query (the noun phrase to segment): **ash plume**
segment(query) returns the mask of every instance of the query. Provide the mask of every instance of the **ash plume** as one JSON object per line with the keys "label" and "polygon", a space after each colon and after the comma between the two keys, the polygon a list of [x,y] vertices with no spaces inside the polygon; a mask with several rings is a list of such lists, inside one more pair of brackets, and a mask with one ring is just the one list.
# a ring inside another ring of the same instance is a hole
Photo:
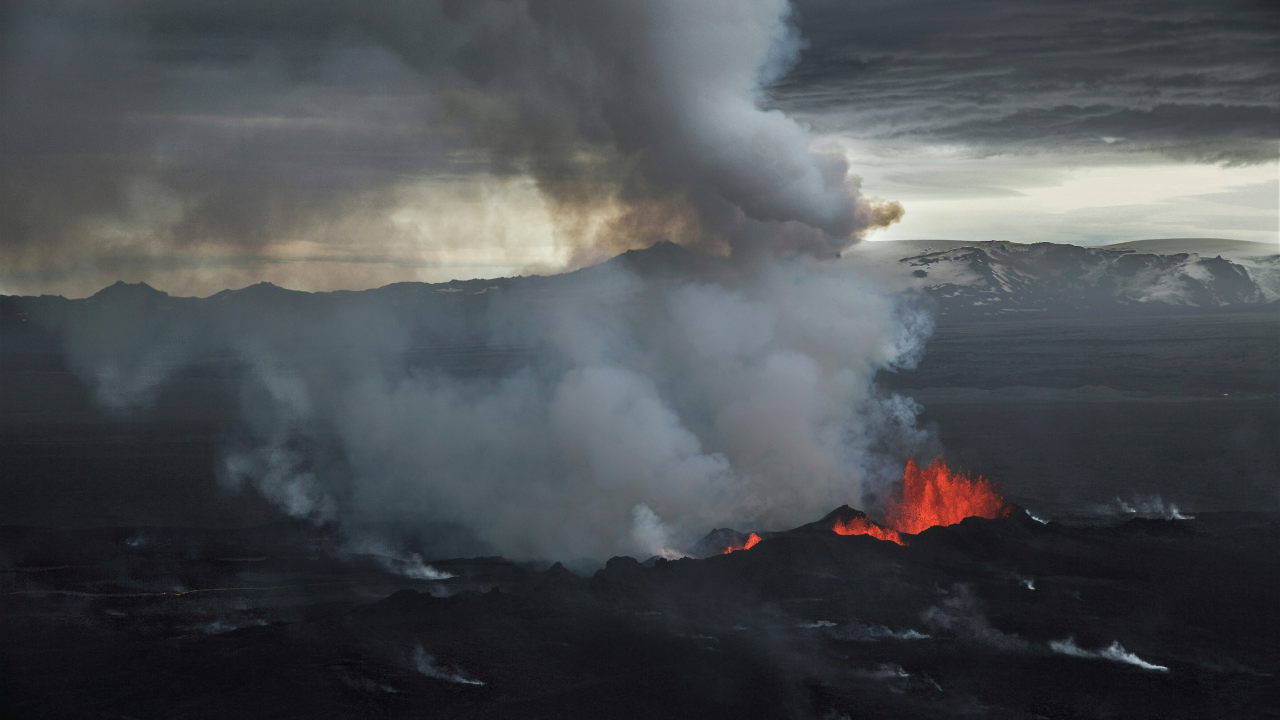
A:
{"label": "ash plume", "polygon": [[[522,220],[497,206],[475,218],[435,207],[430,232],[410,229],[442,187],[497,187],[514,178],[532,178],[552,220],[555,238],[578,266],[663,240],[742,254],[807,252],[830,257],[869,231],[899,219],[900,205],[865,199],[841,147],[816,147],[810,130],[778,110],[763,110],[763,88],[795,64],[802,44],[786,0],[699,4],[673,2],[486,2],[469,3],[263,5],[256,3],[143,2],[87,9],[70,3],[17,3],[6,6],[3,143],[6,190],[0,202],[6,289],[60,285],[81,291],[127,269],[134,280],[174,271],[196,284],[213,271],[251,279],[253,268],[293,258],[335,263],[304,278],[311,286],[342,287],[342,272],[371,285],[359,263],[391,263],[398,273],[429,257],[458,255],[483,234],[509,235]],[[486,238],[516,268],[527,251],[517,240]]]}
{"label": "ash plume", "polygon": [[[395,161],[342,122],[325,132],[364,169],[317,190],[298,180],[307,173],[273,174],[243,203],[244,187],[205,158],[224,150],[196,137],[162,166],[115,163],[87,181],[115,188],[144,180],[168,189],[178,200],[147,228],[152,247],[229,244],[256,253],[317,223],[331,229],[348,227],[336,214],[353,201],[364,213],[387,213],[414,157],[426,172],[532,176],[580,265],[613,251],[675,241],[652,251],[671,255],[679,271],[667,277],[609,262],[551,281],[495,289],[477,314],[406,319],[334,297],[309,304],[298,295],[262,285],[205,301],[191,325],[155,328],[137,344],[80,331],[63,335],[73,347],[83,337],[93,348],[70,352],[105,404],[124,409],[144,407],[163,374],[212,352],[229,354],[244,366],[239,425],[225,443],[218,476],[229,490],[251,487],[294,517],[340,523],[358,537],[431,524],[464,528],[479,545],[513,557],[602,558],[621,553],[674,555],[714,526],[789,527],[879,489],[930,436],[914,427],[918,404],[874,388],[875,372],[914,365],[933,322],[908,296],[887,296],[834,256],[869,230],[896,220],[902,208],[865,199],[841,149],[816,147],[809,130],[777,110],[761,110],[761,90],[795,63],[801,44],[785,0],[705,4],[564,1],[547,3],[493,2],[377,6],[337,3],[317,7],[316,27],[345,26],[359,31],[342,39],[301,38],[321,59],[277,40],[293,19],[238,4],[208,11],[180,3],[130,5],[84,22],[112,28],[100,41],[148,51],[123,52],[143,78],[157,74],[165,38],[204,36],[230,13],[264,29],[261,42],[314,82],[371,72],[400,89],[418,88],[413,105],[386,99],[397,129],[414,124],[441,145]],[[472,377],[405,363],[406,353],[420,342],[518,348],[524,360],[516,367]],[[215,75],[222,91],[243,90],[246,104],[270,94],[284,117],[315,98],[293,88],[287,72],[272,64],[268,73]],[[31,27],[54,28],[73,46],[85,30],[58,13],[27,5],[15,16]],[[43,237],[76,238],[32,219],[18,235],[17,252],[38,265]],[[252,124],[240,149],[274,157],[273,123]],[[99,187],[93,212],[129,226],[110,193]],[[145,156],[153,139],[143,137],[127,148],[130,159]],[[312,125],[294,123],[290,143],[306,143]],[[214,66],[244,67],[213,52]],[[123,110],[106,102],[108,122]]]}
{"label": "ash plume", "polygon": [[[738,250],[764,243],[775,250],[834,254],[871,228],[887,225],[902,216],[900,205],[865,200],[841,148],[815,148],[809,130],[779,111],[761,110],[763,88],[795,64],[802,44],[786,0],[756,0],[746,3],[617,2],[479,3],[441,7],[443,22],[415,25],[408,34],[376,17],[373,32],[408,57],[410,62],[451,92],[482,90],[504,110],[484,114],[477,139],[494,162],[527,169],[562,216],[562,227],[573,234],[576,214],[595,203],[620,203],[622,210],[606,227],[588,238],[613,248],[642,247],[665,238],[699,245],[727,243]],[[418,33],[424,32],[445,52],[423,53]]]}

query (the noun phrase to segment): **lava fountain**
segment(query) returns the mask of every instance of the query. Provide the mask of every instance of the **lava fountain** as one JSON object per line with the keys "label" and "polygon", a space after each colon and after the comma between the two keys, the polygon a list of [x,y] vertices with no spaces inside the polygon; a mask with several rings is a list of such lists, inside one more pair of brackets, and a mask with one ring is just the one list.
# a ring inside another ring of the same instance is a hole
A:
{"label": "lava fountain", "polygon": [[999,488],[995,483],[980,476],[973,477],[962,473],[952,473],[940,459],[936,459],[922,470],[912,461],[908,460],[904,473],[901,496],[889,505],[883,520],[884,524],[900,533],[915,534],[934,526],[954,525],[969,517],[980,517],[990,519],[1008,517],[1016,507],[1004,501]]}
{"label": "lava fountain", "polygon": [[1016,507],[1005,502],[996,484],[980,476],[974,477],[961,473],[952,473],[939,458],[922,470],[911,460],[906,463],[900,495],[890,503],[881,524],[859,513],[855,516],[835,519],[831,530],[840,535],[869,535],[878,539],[906,545],[907,541],[902,535],[913,535],[934,526],[954,525],[969,517],[997,518],[1009,516]]}

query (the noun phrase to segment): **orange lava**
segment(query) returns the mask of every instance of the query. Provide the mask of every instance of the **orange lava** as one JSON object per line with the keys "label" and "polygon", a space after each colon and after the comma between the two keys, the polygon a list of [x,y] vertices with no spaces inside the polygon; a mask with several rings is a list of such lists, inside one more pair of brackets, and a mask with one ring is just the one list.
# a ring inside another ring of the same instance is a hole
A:
{"label": "orange lava", "polygon": [[752,548],[762,540],[761,536],[754,532],[750,533],[744,545],[739,547],[735,547],[731,546],[726,548],[723,552],[723,554],[728,554],[733,552],[736,550],[743,550]]}
{"label": "orange lava", "polygon": [[891,541],[901,545],[906,544],[899,533],[891,529],[885,528],[864,517],[857,517],[845,521],[837,520],[832,528],[835,533],[841,535],[870,535],[880,540]]}
{"label": "orange lava", "polygon": [[941,460],[936,459],[921,471],[910,459],[904,471],[902,495],[896,503],[890,505],[884,519],[884,524],[901,533],[916,534],[930,527],[956,524],[969,517],[981,517],[991,519],[1010,516],[1015,506],[1004,502],[998,486],[989,480],[960,473],[953,474]]}

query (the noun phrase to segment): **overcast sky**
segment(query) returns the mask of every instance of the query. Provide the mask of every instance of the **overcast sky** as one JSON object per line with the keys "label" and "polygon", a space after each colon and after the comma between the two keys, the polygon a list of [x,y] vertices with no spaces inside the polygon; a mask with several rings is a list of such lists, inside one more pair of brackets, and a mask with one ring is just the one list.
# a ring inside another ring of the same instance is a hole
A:
{"label": "overcast sky", "polygon": [[[1276,243],[1280,164],[1280,14],[1274,2],[1119,2],[976,0],[802,1],[785,21],[791,32],[767,30],[754,102],[807,125],[815,147],[841,148],[866,197],[900,202],[906,212],[895,225],[888,205],[856,204],[845,222],[820,202],[780,210],[715,162],[679,157],[692,144],[665,143],[665,127],[689,133],[688,102],[653,95],[687,83],[695,93],[735,78],[713,71],[734,46],[709,26],[707,50],[662,59],[683,69],[655,83],[633,64],[660,33],[634,31],[647,17],[589,11],[580,3],[365,3],[262,2],[5,3],[3,9],[0,223],[0,292],[86,295],[117,279],[144,280],[175,294],[202,295],[263,280],[301,289],[366,288],[403,280],[433,281],[552,270],[670,235],[688,241],[687,205],[706,228],[713,213],[703,195],[719,193],[753,219],[790,220],[870,240],[920,238],[1070,242],[1091,245],[1158,237],[1220,237]],[[699,197],[678,199],[661,187],[667,179]]]}
{"label": "overcast sky", "polygon": [[1280,146],[1280,15],[1274,2],[1059,1],[908,1],[862,3],[802,2],[801,31],[811,44],[795,69],[772,89],[776,104],[851,146],[868,189],[902,201],[908,212],[901,223],[872,239],[938,238],[1068,242],[1089,245],[1158,237],[1217,237],[1277,242],[1277,156]]}

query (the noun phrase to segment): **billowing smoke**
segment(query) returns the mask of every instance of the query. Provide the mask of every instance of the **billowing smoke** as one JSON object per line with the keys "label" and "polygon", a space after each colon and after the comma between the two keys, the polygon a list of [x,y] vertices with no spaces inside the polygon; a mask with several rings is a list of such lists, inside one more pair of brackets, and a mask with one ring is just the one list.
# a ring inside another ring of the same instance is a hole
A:
{"label": "billowing smoke", "polygon": [[[834,254],[870,229],[897,221],[903,210],[895,203],[872,202],[862,197],[842,150],[836,146],[816,148],[808,130],[779,111],[761,110],[762,89],[794,65],[802,45],[787,0],[687,3],[676,0],[585,2],[570,0],[546,3],[488,2],[448,5],[408,26],[390,25],[384,17],[366,19],[376,36],[398,49],[442,91],[470,93],[482,89],[486,103],[496,103],[502,112],[485,111],[472,139],[487,150],[493,160],[526,168],[560,212],[563,230],[581,242],[602,243],[613,249],[646,246],[663,239],[702,245],[726,244],[738,250],[762,244],[774,250]],[[604,227],[587,228],[580,222],[583,210],[604,202],[621,208]],[[466,100],[457,111],[470,122],[477,118]]]}
{"label": "billowing smoke", "polygon": [[[115,315],[111,296],[59,305],[74,322],[33,315],[35,322],[58,322],[80,375],[118,412],[146,415],[149,399],[166,386],[131,327],[158,327],[161,335],[144,342],[171,349],[168,363],[182,373],[194,363],[212,363],[236,379],[217,473],[228,489],[253,489],[291,515],[386,539],[457,529],[493,551],[516,557],[579,558],[676,553],[713,528],[782,529],[808,522],[842,504],[862,505],[900,475],[906,457],[933,457],[935,439],[915,426],[916,403],[876,390],[875,373],[915,364],[923,350],[931,320],[910,296],[876,292],[852,263],[799,257],[742,269],[721,260],[703,275],[683,271],[665,276],[614,261],[568,275],[456,287],[392,287],[360,294],[307,295],[261,286],[203,300],[164,299]],[[699,257],[668,245],[676,262],[696,266]],[[93,332],[107,316],[119,331],[115,336]],[[438,557],[447,551],[428,543],[420,551]],[[120,387],[138,389],[125,403],[118,396]]]}
{"label": "billowing smoke", "polygon": [[[809,131],[779,111],[761,109],[761,91],[795,61],[801,45],[784,0],[741,2],[492,2],[368,7],[362,4],[320,8],[412,69],[429,101],[422,129],[451,147],[441,158],[482,157],[490,172],[526,173],[534,179],[582,262],[609,250],[673,240],[696,251],[666,245],[649,252],[672,267],[638,273],[617,261],[551,280],[497,286],[482,309],[406,319],[338,295],[309,303],[253,291],[206,301],[203,327],[158,338],[196,357],[216,346],[247,364],[242,428],[227,444],[219,474],[228,488],[252,487],[292,515],[372,534],[429,526],[460,528],[507,556],[567,557],[678,553],[711,527],[791,527],[873,494],[931,439],[915,427],[916,403],[875,391],[874,374],[915,363],[932,324],[908,299],[877,293],[838,252],[868,230],[896,220],[902,208],[866,200],[840,149],[816,147]],[[151,392],[158,373],[180,363],[130,348],[137,379],[119,364],[83,362],[103,399],[126,408],[131,390]],[[518,363],[470,375],[405,360],[423,342],[516,349]],[[298,230],[291,217],[321,218],[293,200],[317,198],[281,175],[283,190],[262,185],[265,215],[241,217],[265,240]],[[192,201],[174,205],[174,231],[188,243],[216,237],[226,226],[201,220],[204,181],[223,188],[231,179],[192,174]],[[186,5],[143,5],[153,31],[190,20]],[[320,195],[380,192],[338,184]]]}
{"label": "billowing smoke", "polygon": [[389,328],[339,352],[324,348],[344,326],[318,325],[322,338],[255,338],[260,360],[254,373],[259,390],[245,393],[246,414],[255,424],[241,448],[227,452],[223,477],[233,485],[248,483],[295,515],[371,529],[445,523],[469,528],[483,541],[508,556],[607,557],[615,553],[672,555],[715,526],[787,527],[800,524],[880,487],[901,469],[901,453],[929,442],[928,435],[913,429],[915,405],[902,397],[878,395],[871,381],[879,369],[910,365],[918,358],[926,335],[899,320],[913,311],[908,300],[871,293],[848,266],[796,259],[717,282],[678,280],[646,282],[616,262],[557,279],[556,288],[504,292],[489,305],[487,347],[528,349],[522,364],[508,372],[471,377],[396,364],[407,343],[406,330]]}
{"label": "billowing smoke", "polygon": [[[262,261],[306,258],[331,277],[304,276],[311,287],[342,287],[342,273],[368,287],[367,263],[390,263],[397,279],[412,279],[401,267],[455,256],[478,244],[508,258],[507,267],[521,267],[527,242],[552,242],[573,252],[576,265],[664,240],[743,254],[750,250],[834,254],[869,230],[897,220],[901,206],[865,199],[840,147],[818,147],[807,129],[778,110],[762,110],[762,89],[787,71],[802,47],[786,0],[699,3],[562,0],[547,2],[489,1],[382,4],[347,2],[290,4],[149,2],[94,8],[56,3],[7,4],[2,142],[6,188],[0,203],[5,286],[35,289],[76,276],[95,279],[98,287],[126,272],[136,280],[182,269],[193,282],[210,272],[247,280]],[[475,216],[432,198],[461,196],[458,188],[499,187],[510,178],[533,178],[555,228],[552,239],[526,240],[513,227],[533,217],[489,212]]]}

